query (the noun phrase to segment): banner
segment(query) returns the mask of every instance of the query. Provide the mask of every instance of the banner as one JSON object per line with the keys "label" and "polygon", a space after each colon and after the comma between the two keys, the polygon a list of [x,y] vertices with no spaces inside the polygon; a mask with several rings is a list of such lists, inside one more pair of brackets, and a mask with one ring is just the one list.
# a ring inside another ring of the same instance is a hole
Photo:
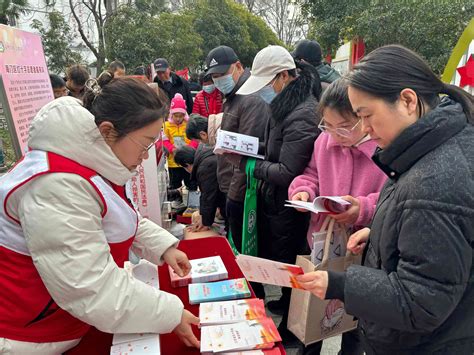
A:
{"label": "banner", "polygon": [[148,159],[144,160],[141,165],[137,167],[138,174],[133,177],[126,185],[127,195],[143,217],[151,220],[161,226],[162,222],[161,215],[161,203],[163,202],[162,197],[160,199],[158,173],[155,149],[151,148],[148,152],[149,156]]}
{"label": "banner", "polygon": [[27,148],[28,132],[31,121],[42,107],[54,98],[40,36],[35,34],[4,25],[0,25],[0,96],[3,104],[3,108],[10,132],[16,157],[20,158],[25,152]]}

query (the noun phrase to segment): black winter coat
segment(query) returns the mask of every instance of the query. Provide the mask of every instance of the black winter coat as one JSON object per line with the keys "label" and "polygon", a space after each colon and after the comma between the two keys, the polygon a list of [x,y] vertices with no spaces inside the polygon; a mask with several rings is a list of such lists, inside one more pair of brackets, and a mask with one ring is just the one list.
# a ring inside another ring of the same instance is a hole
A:
{"label": "black winter coat", "polygon": [[363,266],[353,266],[348,269],[345,279],[344,299],[347,312],[360,318],[360,329],[369,345],[368,354],[474,354],[474,126],[468,123],[460,105],[446,98],[440,105],[402,132],[389,147],[375,154],[374,160],[390,178],[380,195],[373,221],[368,245],[365,250]]}
{"label": "black winter coat", "polygon": [[197,181],[201,193],[200,198],[200,213],[202,217],[202,222],[204,226],[211,227],[214,221],[217,207],[221,209],[221,213],[225,214],[225,207],[226,199],[225,194],[220,191],[217,180],[217,157],[213,152],[211,148],[204,145],[205,144],[200,144],[196,151],[194,161],[191,179]]}
{"label": "black winter coat", "polygon": [[176,93],[180,93],[183,97],[186,102],[186,109],[189,115],[192,113],[193,105],[193,98],[187,81],[176,74],[172,72],[171,75],[171,83],[169,82],[164,83],[159,80],[158,77],[155,77],[154,82],[156,82],[161,89],[165,92],[171,101],[174,97]]}
{"label": "black winter coat", "polygon": [[267,125],[265,135],[265,160],[257,160],[254,175],[258,179],[262,180],[259,195],[259,209],[263,220],[258,220],[258,225],[263,226],[267,229],[258,235],[262,245],[259,250],[267,250],[268,254],[263,253],[262,256],[269,257],[284,262],[295,262],[295,246],[299,250],[307,244],[306,235],[308,224],[308,215],[284,206],[285,202],[288,198],[288,187],[295,177],[303,173],[311,158],[315,141],[320,132],[317,126],[319,121],[318,112],[318,98],[321,90],[318,73],[309,66],[280,93],[275,98],[270,105],[272,116]]}
{"label": "black winter coat", "polygon": [[[247,68],[239,79],[231,93],[225,96],[223,104],[223,113],[221,129],[257,137],[263,143],[265,127],[268,121],[270,114],[269,105],[256,93],[249,95],[237,95],[236,93],[250,76],[250,72]],[[218,156],[218,174],[219,184],[221,191],[225,192],[230,200],[243,203],[244,202],[246,187],[246,180],[245,167],[234,166],[226,157],[226,153]]]}

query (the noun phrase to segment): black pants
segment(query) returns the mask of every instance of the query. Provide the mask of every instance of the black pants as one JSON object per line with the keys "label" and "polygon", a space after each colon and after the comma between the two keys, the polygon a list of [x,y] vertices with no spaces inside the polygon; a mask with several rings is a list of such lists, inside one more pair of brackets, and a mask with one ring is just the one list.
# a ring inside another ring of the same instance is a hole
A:
{"label": "black pants", "polygon": [[173,189],[177,189],[181,187],[182,185],[183,180],[185,185],[187,187],[189,191],[196,191],[197,189],[197,184],[196,182],[191,180],[190,174],[183,168],[182,167],[179,167],[175,168],[169,168],[170,188]]}
{"label": "black pants", "polygon": [[242,229],[244,209],[244,203],[232,200],[227,197],[226,206],[226,213],[229,225],[229,227],[232,237],[234,243],[238,251],[241,252],[242,244]]}

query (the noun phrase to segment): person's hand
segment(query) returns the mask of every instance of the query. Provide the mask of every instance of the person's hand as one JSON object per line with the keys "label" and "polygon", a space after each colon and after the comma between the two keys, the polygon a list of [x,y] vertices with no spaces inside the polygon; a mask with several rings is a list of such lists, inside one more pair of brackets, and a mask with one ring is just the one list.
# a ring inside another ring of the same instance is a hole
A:
{"label": "person's hand", "polygon": [[309,291],[317,297],[324,301],[328,286],[328,275],[327,271],[314,271],[312,272],[306,273],[302,275],[297,275],[296,278],[297,282],[306,290]]}
{"label": "person's hand", "polygon": [[337,214],[331,215],[338,223],[342,223],[350,225],[354,224],[357,220],[359,216],[360,208],[360,204],[359,200],[351,196],[347,195],[348,196],[342,196],[342,200],[343,199],[351,203],[350,207],[345,211],[341,213]]}
{"label": "person's hand", "polygon": [[174,271],[177,274],[181,277],[186,276],[191,270],[191,265],[186,254],[179,250],[174,247],[169,247],[163,255],[163,259]]}
{"label": "person's hand", "polygon": [[200,342],[194,334],[192,329],[192,325],[199,325],[200,321],[198,317],[194,316],[192,313],[185,309],[183,309],[182,317],[181,322],[173,331],[180,339],[186,346],[200,348]]}
{"label": "person's hand", "polygon": [[369,238],[370,229],[368,228],[364,228],[352,234],[349,238],[347,245],[347,249],[351,251],[352,253],[357,255],[361,253],[365,247],[367,242]]}
{"label": "person's hand", "polygon": [[201,221],[199,221],[186,228],[189,232],[198,232],[209,231],[211,228],[207,226],[204,226]]}
{"label": "person's hand", "polygon": [[[310,197],[309,193],[305,192],[299,192],[292,196],[291,201],[297,201],[308,202],[308,201]],[[309,212],[308,210],[299,208],[296,208],[297,211],[302,212]]]}

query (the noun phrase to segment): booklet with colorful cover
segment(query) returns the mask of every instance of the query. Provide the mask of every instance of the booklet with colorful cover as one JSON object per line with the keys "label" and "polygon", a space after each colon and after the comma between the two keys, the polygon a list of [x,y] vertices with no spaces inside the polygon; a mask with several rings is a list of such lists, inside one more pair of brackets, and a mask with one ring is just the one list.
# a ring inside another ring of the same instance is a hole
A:
{"label": "booklet with colorful cover", "polygon": [[172,287],[179,287],[188,285],[192,283],[199,283],[222,280],[228,278],[228,273],[220,256],[210,257],[190,260],[191,270],[189,274],[183,277],[178,276],[170,266],[169,267],[170,278]]}
{"label": "booklet with colorful cover", "polygon": [[311,202],[297,201],[286,201],[285,207],[290,207],[308,210],[313,213],[325,213],[336,214],[344,212],[351,203],[343,199],[339,196],[319,196]]}
{"label": "booklet with colorful cover", "polygon": [[155,334],[141,339],[116,344],[112,346],[110,351],[110,355],[160,355],[160,341],[159,336]]}
{"label": "booklet with colorful cover", "polygon": [[234,299],[249,298],[251,294],[247,282],[245,278],[240,278],[238,279],[234,279],[216,282],[206,283],[197,283],[189,284],[188,288],[189,296],[189,304],[198,304],[204,302],[221,301]]}
{"label": "booklet with colorful cover", "polygon": [[264,301],[262,299],[252,298],[251,299],[217,302],[201,303],[199,310],[200,326],[223,324],[240,322],[242,321],[262,318],[266,316]]}
{"label": "booklet with colorful cover", "polygon": [[302,288],[298,283],[295,278],[296,275],[304,274],[303,270],[300,266],[283,263],[261,258],[240,254],[236,258],[237,263],[248,281],[261,283],[294,288]]}
{"label": "booklet with colorful cover", "polygon": [[255,320],[252,320],[236,323],[203,327],[201,331],[201,352],[210,352],[210,348],[213,353],[221,352],[238,351],[260,349],[270,349],[274,347],[276,342],[282,341],[276,326],[271,317],[266,317]]}

